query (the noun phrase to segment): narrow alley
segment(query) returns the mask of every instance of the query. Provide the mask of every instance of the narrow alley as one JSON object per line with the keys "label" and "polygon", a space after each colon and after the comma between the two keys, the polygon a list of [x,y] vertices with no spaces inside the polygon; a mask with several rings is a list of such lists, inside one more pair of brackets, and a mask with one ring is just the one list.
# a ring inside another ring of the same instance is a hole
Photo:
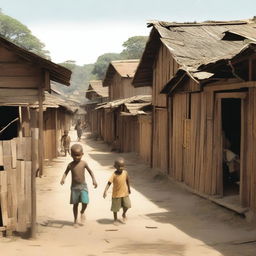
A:
{"label": "narrow alley", "polygon": [[[83,139],[84,157],[94,172],[98,183],[98,188],[94,190],[89,174],[85,175],[89,186],[90,202],[86,212],[86,224],[77,228],[73,228],[73,220],[72,207],[69,203],[70,191],[70,175],[64,185],[60,186],[60,180],[67,164],[71,161],[71,157],[60,157],[47,165],[44,177],[37,180],[37,207],[38,235],[36,240],[29,240],[17,237],[3,238],[0,241],[1,255],[16,256],[23,256],[74,255],[78,256],[123,255],[140,256],[138,255],[163,256],[201,256],[205,255],[212,256],[255,256],[255,244],[256,232],[254,227],[236,214],[188,192],[163,176],[155,173],[148,167],[139,161],[135,154],[131,153],[118,154],[109,150],[108,146],[101,141],[96,141],[92,139]],[[113,161],[120,155],[125,158],[128,172],[130,176],[132,188],[131,195],[132,207],[128,212],[128,220],[126,224],[113,225],[112,214],[110,210],[111,198],[111,189],[106,199],[102,197],[103,191],[107,181],[113,169]]]}

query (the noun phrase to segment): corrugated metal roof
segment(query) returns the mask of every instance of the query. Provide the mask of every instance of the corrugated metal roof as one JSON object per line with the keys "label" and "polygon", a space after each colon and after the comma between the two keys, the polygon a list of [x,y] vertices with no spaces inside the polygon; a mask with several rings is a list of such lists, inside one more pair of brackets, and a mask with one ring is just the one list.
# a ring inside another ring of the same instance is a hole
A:
{"label": "corrugated metal roof", "polygon": [[[133,80],[134,85],[140,86],[152,84],[152,75],[148,77],[148,73],[152,71],[157,49],[160,47],[159,40],[167,47],[174,58],[183,70],[187,72],[198,72],[199,67],[208,63],[222,59],[227,59],[232,57],[241,51],[248,44],[248,40],[233,40],[226,35],[233,33],[241,36],[246,39],[256,41],[256,24],[239,21],[228,22],[188,23],[183,24],[173,23],[154,21],[148,25],[153,27],[150,37],[139,65]],[[202,76],[206,74],[198,74]]]}
{"label": "corrugated metal roof", "polygon": [[129,60],[124,60],[114,61],[110,62],[110,63],[106,72],[106,73],[105,77],[103,81],[103,87],[111,85],[111,81],[114,75],[117,73],[122,77],[125,78],[133,78],[140,60],[137,59],[133,60],[131,59]]}

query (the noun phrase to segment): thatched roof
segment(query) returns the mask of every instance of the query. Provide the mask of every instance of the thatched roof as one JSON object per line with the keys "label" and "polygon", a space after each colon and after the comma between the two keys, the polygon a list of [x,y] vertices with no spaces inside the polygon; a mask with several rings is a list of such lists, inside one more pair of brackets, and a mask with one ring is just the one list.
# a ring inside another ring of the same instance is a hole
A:
{"label": "thatched roof", "polygon": [[131,60],[124,60],[114,61],[110,62],[110,63],[106,72],[105,78],[104,78],[103,82],[103,86],[107,86],[111,85],[111,81],[114,75],[117,73],[123,78],[133,78],[139,62],[138,58],[134,60],[130,59]]}
{"label": "thatched roof", "polygon": [[143,55],[133,80],[133,84],[136,86],[152,85],[153,73],[153,66],[157,52],[161,44],[164,44],[170,52],[180,68],[177,73],[174,79],[178,80],[177,75],[179,76],[186,73],[197,81],[209,78],[214,75],[214,74],[203,68],[207,64],[216,62],[220,60],[229,59],[233,58],[246,49],[249,45],[256,41],[256,24],[243,21],[225,22],[190,23],[173,23],[154,21],[147,24],[151,27],[153,27]]}
{"label": "thatched roof", "polygon": [[86,92],[86,98],[90,99],[91,97],[91,92],[95,92],[98,96],[99,97],[105,98],[108,97],[108,89],[107,87],[103,87],[102,82],[102,80],[93,80],[89,81],[89,86]]}
{"label": "thatched roof", "polygon": [[60,65],[54,63],[49,60],[48,60],[29,51],[24,49],[9,41],[0,36],[0,45],[8,50],[13,52],[22,58],[40,67],[49,71],[50,76],[50,80],[66,85],[70,85],[71,71],[68,69]]}

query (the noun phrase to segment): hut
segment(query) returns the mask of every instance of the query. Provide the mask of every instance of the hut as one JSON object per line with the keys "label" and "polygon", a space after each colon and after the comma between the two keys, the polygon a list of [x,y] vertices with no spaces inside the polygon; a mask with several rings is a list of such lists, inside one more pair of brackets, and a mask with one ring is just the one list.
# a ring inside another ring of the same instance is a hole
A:
{"label": "hut", "polygon": [[112,101],[102,105],[96,108],[96,111],[103,110],[111,116],[114,116],[110,113],[117,113],[117,118],[115,122],[111,122],[111,124],[116,126],[111,127],[114,131],[116,138],[110,137],[112,138],[107,137],[110,133],[108,132],[109,126],[103,127],[107,130],[103,130],[103,138],[105,135],[108,141],[114,141],[112,145],[112,150],[116,150],[120,152],[136,152],[145,162],[149,163],[151,156],[151,114],[152,110],[151,108],[152,104],[151,95],[139,95],[131,97]]}
{"label": "hut", "polygon": [[[135,72],[138,66],[139,60],[121,60],[119,61],[112,61],[109,65],[105,77],[103,81],[103,87],[108,86],[109,94],[109,98],[110,102],[118,101],[122,99],[126,100],[134,96],[143,95],[151,95],[151,87],[147,86],[139,88],[135,88],[132,84],[132,80]],[[103,120],[103,137],[104,141],[110,144],[121,145],[119,140],[124,139],[119,136],[123,136],[120,129],[121,122],[120,121],[120,108],[105,108]]]}
{"label": "hut", "polygon": [[55,158],[61,155],[61,138],[65,130],[70,130],[75,113],[77,113],[79,106],[72,103],[66,99],[62,98],[53,90],[51,90],[51,94],[45,91],[45,98],[43,102],[43,108],[44,112],[43,119],[43,124],[44,146],[43,155],[45,161],[50,161]]}
{"label": "hut", "polygon": [[134,86],[132,86],[132,80],[133,78],[139,62],[139,60],[121,60],[119,61],[113,61],[109,64],[105,77],[103,81],[103,85],[104,87],[108,86],[109,92],[109,99],[110,101],[127,98],[137,95],[151,95],[151,91],[152,91],[150,86],[146,85],[143,87],[138,88],[134,88]]}
{"label": "hut", "polygon": [[103,132],[104,112],[101,110],[96,111],[95,109],[97,105],[108,101],[108,87],[103,87],[102,80],[90,80],[88,88],[86,92],[86,98],[90,101],[85,105],[85,109],[87,113],[87,122],[94,137],[102,137]]}
{"label": "hut", "polygon": [[0,58],[1,62],[0,75],[0,138],[0,231],[10,233],[13,231],[24,232],[31,227],[32,236],[35,236],[36,218],[35,183],[37,168],[42,172],[43,164],[43,109],[44,91],[50,90],[50,80],[56,81],[68,86],[71,72],[65,68],[58,65],[35,54],[21,48],[1,37],[0,38]]}
{"label": "hut", "polygon": [[[162,22],[152,22],[153,29],[160,46],[165,48],[175,63],[176,68],[166,83],[161,85],[160,91],[168,96],[168,147],[168,174],[176,180],[184,183],[194,191],[238,212],[243,213],[249,209],[256,213],[256,199],[254,195],[256,190],[254,182],[256,175],[256,167],[254,162],[255,146],[255,130],[254,126],[255,116],[256,75],[255,71],[256,59],[256,33],[255,24],[247,21],[234,21],[230,22],[213,22],[185,24]],[[137,82],[143,81],[143,75],[138,74]],[[153,45],[151,40],[148,45],[148,49]]]}

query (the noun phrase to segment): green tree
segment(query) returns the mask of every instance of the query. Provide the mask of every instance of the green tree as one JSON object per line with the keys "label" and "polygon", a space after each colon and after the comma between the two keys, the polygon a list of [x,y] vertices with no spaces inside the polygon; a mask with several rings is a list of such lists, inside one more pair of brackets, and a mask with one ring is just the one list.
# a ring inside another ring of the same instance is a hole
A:
{"label": "green tree", "polygon": [[119,53],[106,53],[100,56],[99,56],[95,64],[94,65],[94,69],[93,67],[92,73],[96,75],[98,79],[103,79],[105,75],[107,68],[110,62],[114,60],[118,60],[122,59]]}
{"label": "green tree", "polygon": [[122,46],[125,48],[120,54],[123,59],[140,59],[143,53],[148,37],[146,36],[132,36],[134,37],[130,37],[127,41],[124,42]]}
{"label": "green tree", "polygon": [[35,37],[27,27],[17,20],[7,15],[5,15],[0,9],[0,35],[10,41],[21,47],[25,48],[27,50],[46,58],[49,58],[49,53],[47,50],[43,49],[45,46],[39,39]]}

